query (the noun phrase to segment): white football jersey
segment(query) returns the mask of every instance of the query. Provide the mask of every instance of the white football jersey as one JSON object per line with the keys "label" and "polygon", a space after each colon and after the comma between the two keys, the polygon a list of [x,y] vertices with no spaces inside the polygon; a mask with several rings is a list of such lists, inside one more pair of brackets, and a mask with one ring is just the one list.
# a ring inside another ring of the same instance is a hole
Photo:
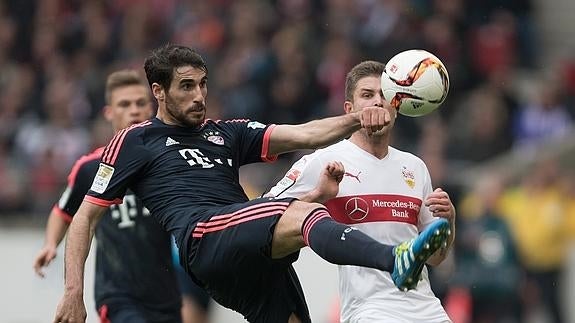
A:
{"label": "white football jersey", "polygon": [[[305,156],[295,163],[280,182],[269,191],[275,197],[298,197],[314,188],[327,163],[331,161],[339,161],[344,164],[345,172],[337,197],[326,202],[331,215],[337,221],[357,228],[381,243],[395,245],[413,238],[435,219],[423,202],[426,196],[433,191],[430,176],[426,166],[422,160],[414,155],[390,147],[386,157],[379,159],[347,140],[338,143]],[[451,322],[445,311],[431,290],[426,267],[422,273],[422,280],[418,284],[416,289],[405,292],[399,290],[393,283],[390,273],[374,269],[355,266],[339,266],[339,284],[341,303],[341,322]]]}

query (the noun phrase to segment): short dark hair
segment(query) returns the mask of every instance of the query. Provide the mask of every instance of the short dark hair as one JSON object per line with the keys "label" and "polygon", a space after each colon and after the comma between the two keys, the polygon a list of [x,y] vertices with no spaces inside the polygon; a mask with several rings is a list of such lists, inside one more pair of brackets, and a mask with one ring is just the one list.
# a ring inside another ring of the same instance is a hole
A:
{"label": "short dark hair", "polygon": [[190,66],[201,69],[207,74],[208,72],[207,67],[204,60],[197,52],[190,48],[185,46],[171,44],[167,44],[152,51],[146,60],[144,66],[144,67],[150,88],[153,83],[157,83],[163,87],[166,91],[169,89],[173,75],[174,69],[184,66]]}
{"label": "short dark hair", "polygon": [[359,80],[365,77],[371,76],[375,76],[380,77],[384,70],[385,64],[375,61],[363,61],[352,68],[348,73],[346,77],[345,86],[345,101],[353,101],[353,94],[356,88],[357,84]]}
{"label": "short dark hair", "polygon": [[141,74],[134,70],[128,69],[120,70],[112,73],[107,77],[105,91],[105,96],[106,104],[111,104],[111,96],[113,91],[119,88],[134,85],[141,85],[146,87],[146,82]]}

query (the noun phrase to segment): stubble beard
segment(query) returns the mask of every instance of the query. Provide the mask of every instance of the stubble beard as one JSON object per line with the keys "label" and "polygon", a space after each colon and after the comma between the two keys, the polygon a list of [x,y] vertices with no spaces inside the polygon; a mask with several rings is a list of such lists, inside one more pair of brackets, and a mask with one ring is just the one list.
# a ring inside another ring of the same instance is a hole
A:
{"label": "stubble beard", "polygon": [[188,117],[188,114],[177,107],[178,106],[169,99],[166,99],[166,109],[169,115],[181,126],[195,128],[201,125],[205,120],[205,107],[203,107],[202,117],[198,118]]}

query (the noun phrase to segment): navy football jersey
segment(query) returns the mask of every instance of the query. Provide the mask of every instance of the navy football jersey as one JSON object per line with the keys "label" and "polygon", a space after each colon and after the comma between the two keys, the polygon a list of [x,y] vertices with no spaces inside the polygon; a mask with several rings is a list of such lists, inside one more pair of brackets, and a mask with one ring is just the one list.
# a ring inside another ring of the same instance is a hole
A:
{"label": "navy football jersey", "polygon": [[178,246],[182,249],[186,234],[192,229],[198,221],[209,218],[209,208],[216,206],[223,206],[235,203],[245,202],[249,200],[239,182],[239,167],[250,163],[275,160],[276,156],[268,156],[269,136],[274,125],[267,126],[255,121],[241,120],[214,121],[209,119],[199,127],[195,128],[168,125],[155,118],[127,128],[117,134],[108,145],[104,151],[98,171],[86,200],[102,206],[107,206],[121,202],[121,198],[129,187],[144,203],[144,204],[166,229],[175,236]]}
{"label": "navy football jersey", "polygon": [[[125,196],[119,198],[123,203],[119,205],[112,205],[97,225],[95,234],[97,240],[96,255],[95,300],[98,307],[109,302],[127,300],[134,300],[152,310],[165,311],[179,311],[181,299],[176,280],[171,253],[171,238],[132,192],[127,191]],[[68,178],[68,186],[54,209],[70,222],[89,189],[97,171],[103,148],[99,148],[90,154],[79,159],[74,166]]]}

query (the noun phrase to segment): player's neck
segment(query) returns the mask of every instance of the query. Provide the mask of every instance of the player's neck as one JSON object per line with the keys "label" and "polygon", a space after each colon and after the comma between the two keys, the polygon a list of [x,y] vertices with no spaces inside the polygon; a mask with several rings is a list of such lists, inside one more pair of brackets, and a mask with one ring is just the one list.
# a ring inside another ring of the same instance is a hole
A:
{"label": "player's neck", "polygon": [[162,109],[159,108],[157,114],[156,113],[156,118],[163,122],[164,124],[174,126],[183,126],[173,118],[167,113],[163,112]]}
{"label": "player's neck", "polygon": [[367,136],[356,133],[350,137],[349,141],[353,143],[361,149],[371,154],[377,158],[381,159],[387,156],[389,148],[389,136],[386,135],[382,136]]}
{"label": "player's neck", "polygon": [[170,126],[185,127],[190,127],[190,126],[183,123],[170,113],[166,110],[165,106],[163,107],[158,107],[158,111],[156,115],[157,120],[158,119],[166,125]]}

